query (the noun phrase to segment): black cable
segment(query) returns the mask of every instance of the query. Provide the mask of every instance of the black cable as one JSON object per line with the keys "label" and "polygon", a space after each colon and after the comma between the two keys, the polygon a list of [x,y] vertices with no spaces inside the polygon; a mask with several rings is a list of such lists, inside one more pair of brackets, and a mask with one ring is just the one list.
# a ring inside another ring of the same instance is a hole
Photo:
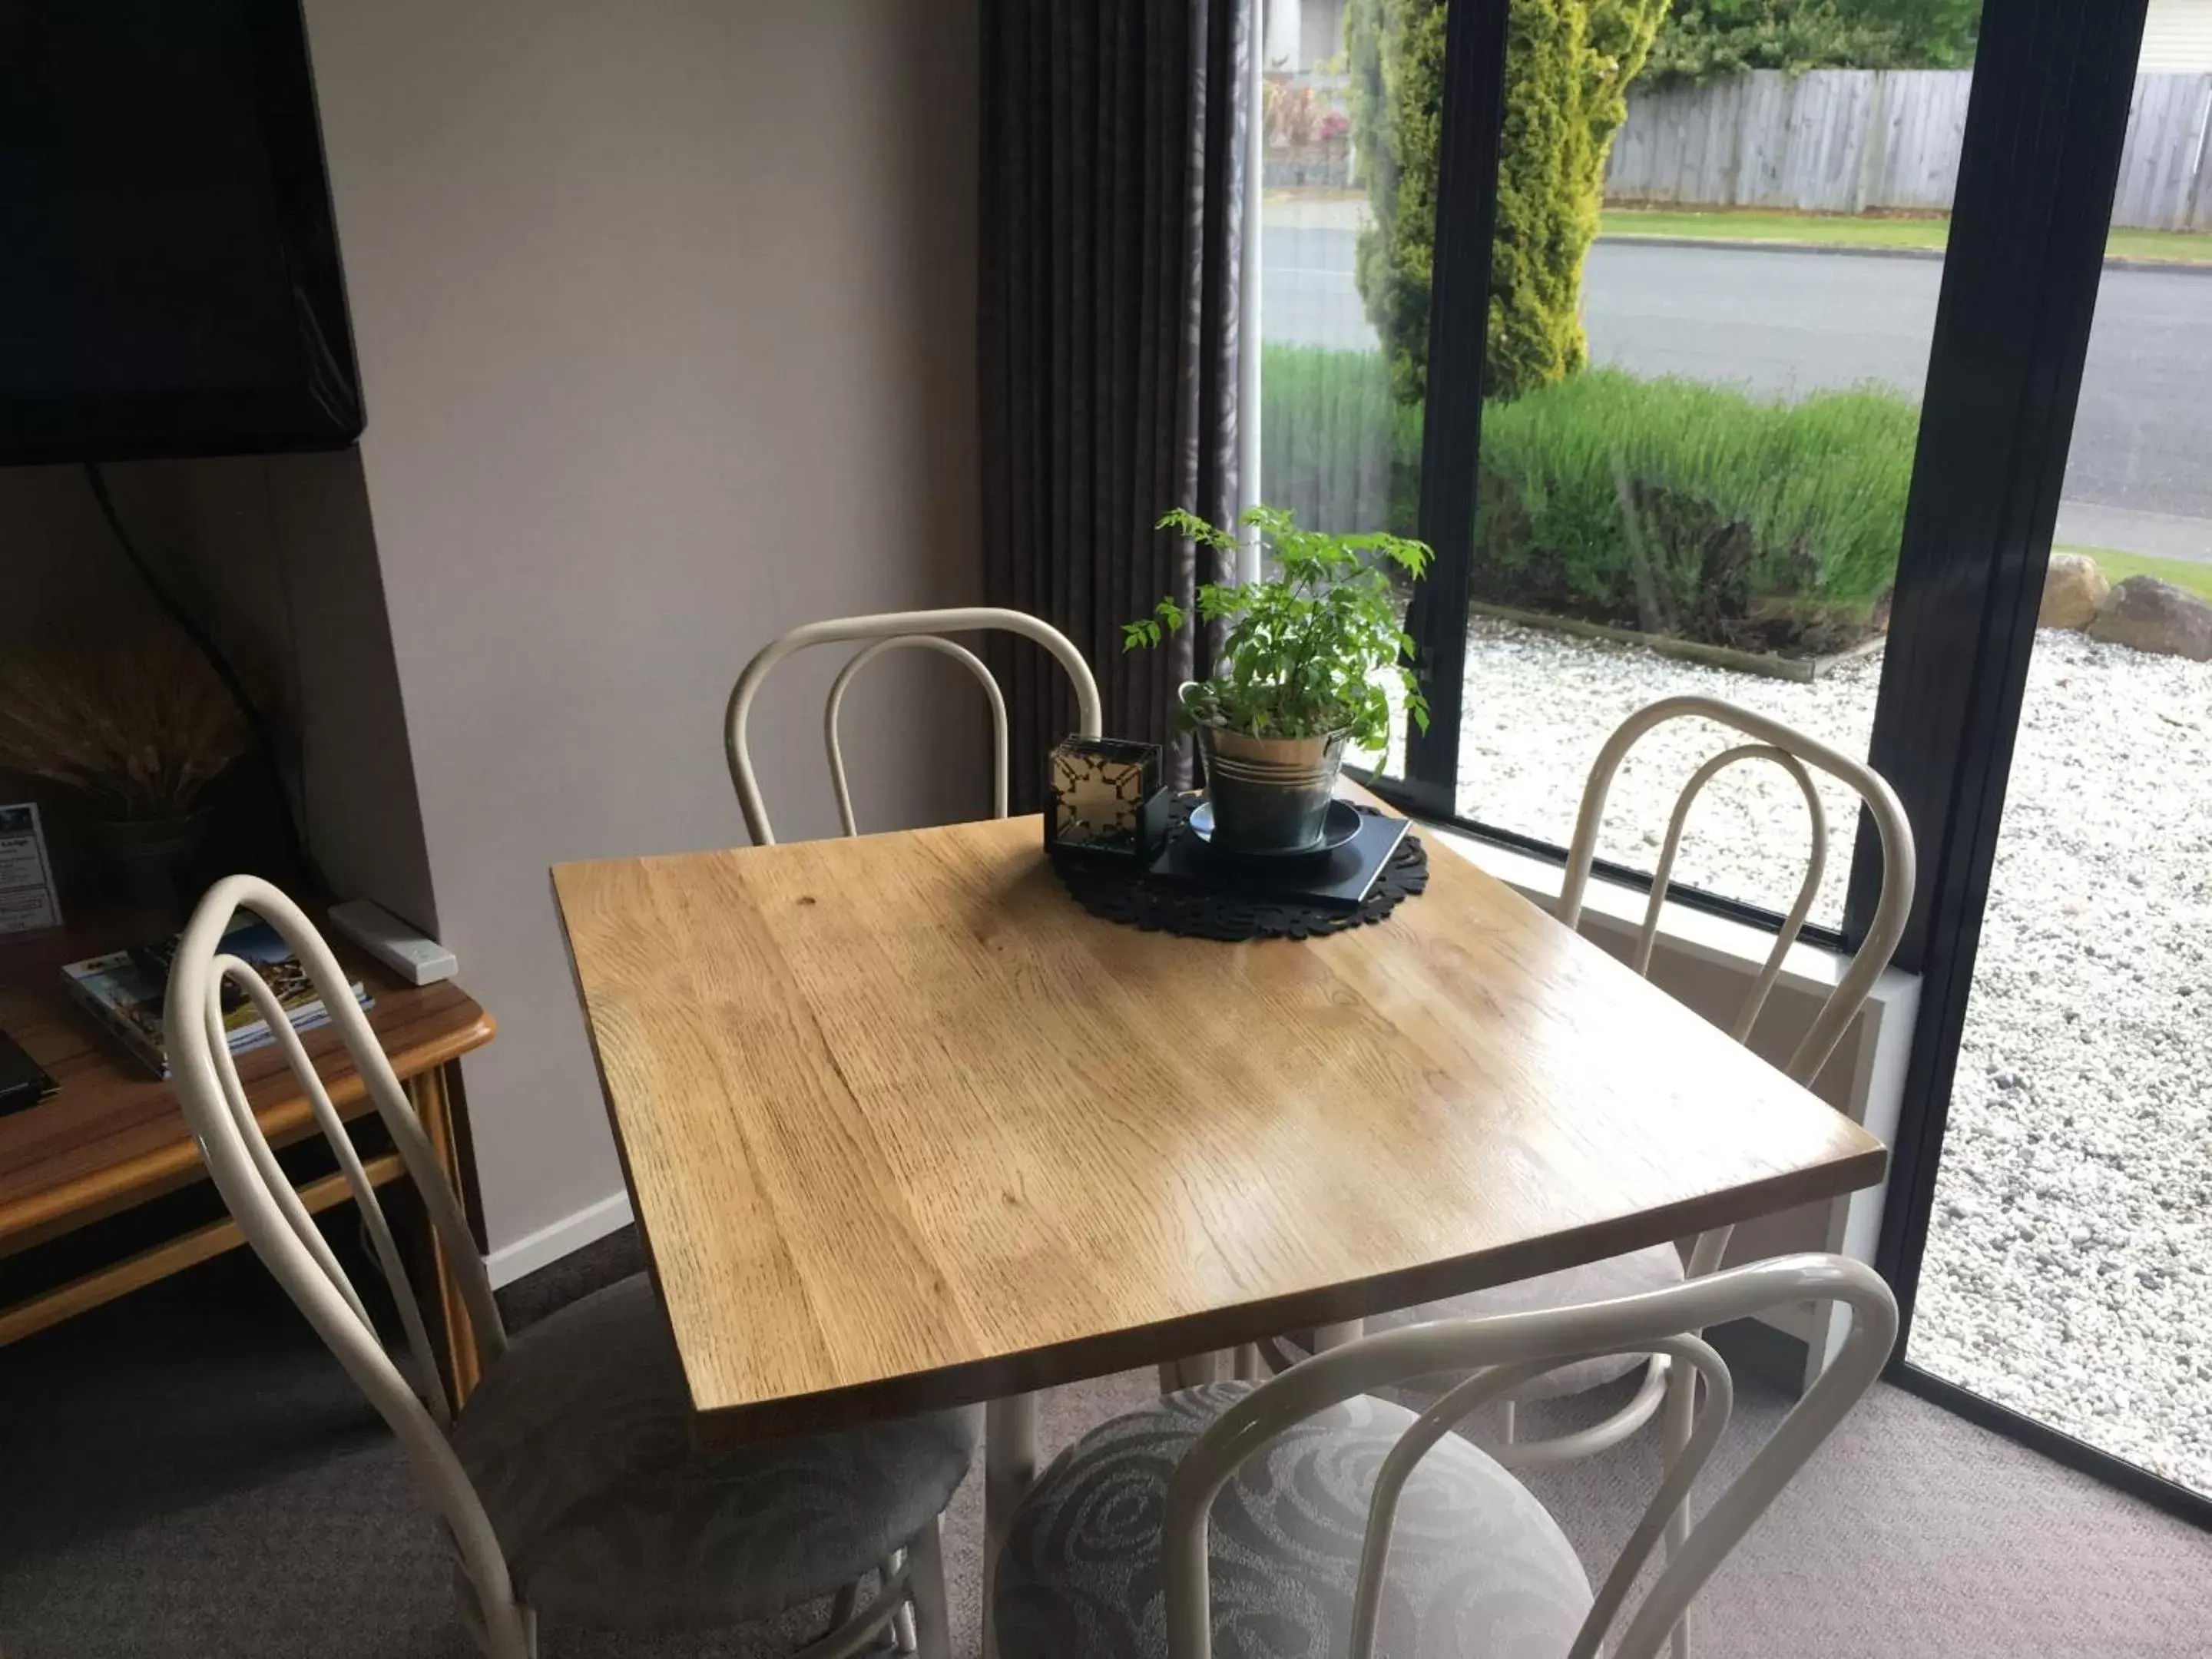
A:
{"label": "black cable", "polygon": [[271,799],[295,872],[319,890],[329,890],[309,853],[284,786],[276,745],[268,722],[217,642],[161,581],[136,545],[116,507],[100,463],[85,462],[82,468],[94,498],[118,547],[153,597],[210,665],[246,722],[252,748],[261,762]]}

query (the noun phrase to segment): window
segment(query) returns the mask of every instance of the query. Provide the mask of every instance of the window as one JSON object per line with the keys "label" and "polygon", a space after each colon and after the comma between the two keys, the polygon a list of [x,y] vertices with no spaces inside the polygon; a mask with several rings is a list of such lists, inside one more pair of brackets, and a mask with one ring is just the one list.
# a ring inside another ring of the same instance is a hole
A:
{"label": "window", "polygon": [[2212,221],[2190,234],[2191,175],[2162,162],[2202,130],[2203,78],[2148,75],[2138,78],[2115,207],[2114,258],[2102,270],[2058,512],[2054,571],[2033,641],[1937,1164],[1907,1357],[1928,1373],[2199,1494],[2212,1494],[2212,1375],[2198,1342],[2212,1317],[2212,1163],[2203,1091],[2212,1069],[2212,981],[2204,941],[2212,885],[2212,665],[2185,653],[2212,650],[2212,485],[2197,460],[2212,447]]}
{"label": "window", "polygon": [[[2115,569],[2168,556],[2172,518],[2212,522],[2196,495],[2208,375],[2192,363],[2212,291],[2127,280],[2095,306],[2116,182],[2197,201],[2202,109],[2160,150],[2154,96],[2134,84],[2141,11],[2088,0],[2022,0],[1986,10],[1950,69],[1753,77],[1725,92],[1654,79],[1632,95],[1611,164],[1615,195],[1587,259],[1545,198],[1608,121],[1603,88],[1562,79],[1632,56],[1617,37],[1583,52],[1521,23],[1512,6],[1352,0],[1352,9],[1444,23],[1396,132],[1434,135],[1433,222],[1399,266],[1425,276],[1425,349],[1392,359],[1390,319],[1351,277],[1376,338],[1340,337],[1287,284],[1328,266],[1270,253],[1267,422],[1327,406],[1272,354],[1275,341],[1414,366],[1387,383],[1400,419],[1418,419],[1419,461],[1402,485],[1360,493],[1375,473],[1340,468],[1294,508],[1348,502],[1364,525],[1413,523],[1439,555],[1409,612],[1436,720],[1384,787],[1408,808],[1540,848],[1565,842],[1588,758],[1621,715],[1671,690],[1711,690],[1867,755],[1903,798],[1917,840],[1921,882],[1899,960],[1923,985],[1879,1261],[1911,1316],[1922,1272],[1953,1272],[1942,1203],[2018,1205],[2042,1176],[2033,1157],[1977,1175],[1975,1138],[2003,1132],[2008,1005],[2128,1000],[2119,981],[2024,981],[2036,950],[2103,953],[2137,908],[2158,917],[2154,948],[2198,951],[2204,899],[2202,856],[2156,870],[2107,849],[2061,868],[2021,855],[2043,820],[2087,815],[2119,836],[2154,821],[2130,794],[2187,769],[2212,726],[2211,682],[2159,667],[2093,789],[2077,724],[2052,758],[2045,724],[2079,641],[2032,650],[2052,534],[2115,550]],[[1899,1380],[2203,1517],[2212,1504],[2176,1484],[2203,1471],[2004,1385],[1987,1367],[1990,1331],[2013,1328],[2025,1285],[1968,1273],[1932,1284]],[[2198,1330],[2212,1310],[2197,1235],[2188,1291],[2155,1208],[2202,1199],[2212,1164],[2203,1133],[2160,1164],[2122,1167],[2150,1129],[2107,1124],[2077,1141],[2059,1186],[2110,1188],[2125,1248],[2095,1257],[2099,1276],[2149,1274],[2168,1322]],[[1788,896],[1757,849],[1802,846],[1785,785],[1764,791],[1749,768],[1740,792],[1717,799],[1676,878],[1737,911],[1778,911]],[[1836,802],[1831,872],[1814,917],[1850,941],[1871,910],[1870,861],[1849,855],[1857,817]],[[2177,999],[2155,988],[2128,1037],[2203,1073]],[[1650,867],[1650,813],[1626,810],[1600,852],[1628,880]],[[2046,1261],[2006,1261],[2016,1276],[2072,1272],[2047,1204],[2034,1224]],[[2024,1085],[2079,1125],[2093,1079],[2075,1066],[2070,1109],[2057,1080]],[[2166,1138],[2194,1119],[2161,1093],[2146,1103]],[[1650,204],[1695,188],[1727,221]],[[1388,422],[1365,404],[1356,427],[1376,457]],[[1673,794],[1664,756],[1631,791]],[[1291,476],[1269,430],[1265,491]],[[1779,238],[1847,246],[1840,252],[1753,246]],[[1998,829],[2010,776],[2017,805],[2002,858]],[[1637,5],[1595,9],[1617,31]]]}
{"label": "window", "polygon": [[[1600,110],[1620,91],[1616,53],[1565,54],[1538,31],[1509,32],[1487,282],[1488,331],[1472,522],[1466,532],[1463,668],[1455,752],[1437,758],[1433,781],[1459,820],[1556,848],[1570,841],[1583,778],[1603,738],[1632,711],[1670,693],[1698,692],[1759,710],[1856,756],[1869,747],[1972,79],[1972,15],[1953,7],[1945,68],[1840,67],[1668,76],[1665,52],[1627,82],[1617,133],[1598,120],[1590,149],[1574,149],[1547,109]],[[1777,768],[1730,768],[1701,796],[1673,879],[1680,885],[1778,915],[1796,899],[1811,826],[1796,785]],[[1599,843],[1601,859],[1648,876],[1668,809],[1717,736],[1698,723],[1671,727],[1638,749],[1617,780]],[[1841,931],[1859,814],[1848,790],[1820,778],[1830,851],[1811,921]],[[1585,252],[1561,208],[1603,170],[1602,209]],[[1667,8],[1627,6],[1648,33]]]}
{"label": "window", "polygon": [[[1377,529],[1417,534],[1423,425],[1418,388],[1427,369],[1426,311],[1404,279],[1402,264],[1425,266],[1433,227],[1407,210],[1407,173],[1434,173],[1434,127],[1407,124],[1408,106],[1388,94],[1389,82],[1407,70],[1406,42],[1387,29],[1384,8],[1368,0],[1267,3],[1261,67],[1262,173],[1261,195],[1261,500],[1290,509],[1302,524],[1336,532]],[[1390,775],[1402,775],[1403,741],[1385,755],[1360,757]]]}

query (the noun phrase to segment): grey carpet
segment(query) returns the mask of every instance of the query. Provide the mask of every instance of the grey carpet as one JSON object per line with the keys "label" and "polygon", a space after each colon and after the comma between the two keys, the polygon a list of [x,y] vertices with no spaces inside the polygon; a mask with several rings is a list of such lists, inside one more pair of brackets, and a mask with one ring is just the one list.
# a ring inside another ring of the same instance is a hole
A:
{"label": "grey carpet", "polygon": [[[474,1651],[452,1620],[446,1568],[434,1528],[383,1430],[251,1258],[215,1263],[0,1353],[0,1654],[9,1659],[152,1659],[218,1655],[248,1659],[465,1659]],[[2212,1651],[2212,1537],[1887,1387],[1868,1401],[1711,1584],[1698,1606],[1701,1657],[2201,1656]],[[1598,1576],[1648,1497],[1657,1460],[1649,1435],[1606,1457],[1531,1480]],[[654,1644],[549,1628],[545,1659],[685,1659],[782,1652],[819,1629],[795,1618],[784,1629]],[[516,1327],[637,1265],[635,1240],[622,1234],[502,1293]],[[1048,1449],[1146,1396],[1147,1374],[1113,1377],[1054,1393],[1043,1413]],[[975,1650],[981,1482],[972,1476],[949,1517],[956,1633]],[[1722,1467],[1733,1469],[1787,1406],[1781,1395],[1747,1379]]]}

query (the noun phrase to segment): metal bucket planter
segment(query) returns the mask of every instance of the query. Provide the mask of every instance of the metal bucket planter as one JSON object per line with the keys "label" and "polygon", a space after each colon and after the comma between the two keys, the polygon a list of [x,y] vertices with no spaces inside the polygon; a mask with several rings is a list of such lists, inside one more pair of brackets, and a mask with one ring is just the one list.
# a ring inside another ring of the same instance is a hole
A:
{"label": "metal bucket planter", "polygon": [[1318,845],[1341,765],[1347,734],[1345,731],[1307,738],[1259,738],[1203,723],[1195,729],[1214,820],[1213,843],[1226,852],[1291,853]]}

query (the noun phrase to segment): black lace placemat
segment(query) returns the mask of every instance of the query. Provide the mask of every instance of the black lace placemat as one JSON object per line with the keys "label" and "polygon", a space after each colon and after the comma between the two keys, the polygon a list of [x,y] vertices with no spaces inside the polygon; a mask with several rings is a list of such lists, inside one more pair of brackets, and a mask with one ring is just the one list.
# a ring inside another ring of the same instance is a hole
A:
{"label": "black lace placemat", "polygon": [[[1155,877],[1146,870],[1067,859],[1054,860],[1064,884],[1075,900],[1095,916],[1143,929],[1230,941],[1271,938],[1304,939],[1333,933],[1382,920],[1405,899],[1425,891],[1428,878],[1426,851],[1417,834],[1409,829],[1392,854],[1364,902],[1352,908],[1231,889],[1200,886],[1179,878]],[[1195,796],[1174,802],[1171,834],[1183,834]],[[1380,816],[1367,807],[1358,808],[1367,816]]]}

